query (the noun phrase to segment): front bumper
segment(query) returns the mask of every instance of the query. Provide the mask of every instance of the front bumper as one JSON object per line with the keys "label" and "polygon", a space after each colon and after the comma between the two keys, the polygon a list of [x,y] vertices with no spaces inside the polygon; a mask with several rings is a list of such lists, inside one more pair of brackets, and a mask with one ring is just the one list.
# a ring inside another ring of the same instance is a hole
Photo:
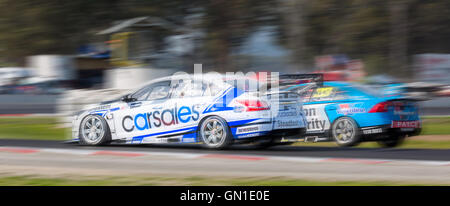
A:
{"label": "front bumper", "polygon": [[71,134],[72,132],[72,138],[77,139],[79,138],[79,132],[80,118],[79,120],[78,116],[74,116],[72,120],[72,129]]}

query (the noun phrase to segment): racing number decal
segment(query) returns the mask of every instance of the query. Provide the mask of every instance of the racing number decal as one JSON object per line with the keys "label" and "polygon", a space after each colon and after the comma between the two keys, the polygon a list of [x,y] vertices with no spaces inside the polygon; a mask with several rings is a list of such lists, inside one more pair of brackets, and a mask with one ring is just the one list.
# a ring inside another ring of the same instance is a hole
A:
{"label": "racing number decal", "polygon": [[320,88],[316,89],[317,90],[313,93],[312,97],[314,98],[318,98],[327,97],[331,95],[333,91],[333,87],[324,87]]}

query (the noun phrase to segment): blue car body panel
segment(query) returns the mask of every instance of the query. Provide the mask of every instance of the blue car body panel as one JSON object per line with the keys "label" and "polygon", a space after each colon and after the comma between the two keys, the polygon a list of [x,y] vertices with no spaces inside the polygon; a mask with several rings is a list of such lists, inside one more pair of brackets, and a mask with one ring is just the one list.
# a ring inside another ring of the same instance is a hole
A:
{"label": "blue car body panel", "polygon": [[[410,101],[399,94],[385,93],[381,90],[379,94],[373,94],[363,90],[362,88],[358,88],[355,84],[343,82],[324,82],[321,87],[333,87],[346,94],[346,98],[335,100],[319,101],[303,102],[305,112],[307,117],[311,111],[306,111],[310,108],[324,110],[324,112],[314,111],[312,112],[317,112],[317,116],[308,120],[308,129],[310,129],[321,125],[315,120],[324,121],[329,121],[320,124],[324,125],[321,131],[311,133],[327,133],[335,120],[344,116],[353,118],[360,128],[364,128],[380,126],[390,126],[393,121],[415,121],[420,120],[416,103],[414,101]],[[387,112],[368,113],[377,104],[383,102],[402,102],[402,107],[389,106]],[[285,90],[294,90],[304,86],[307,84],[301,84],[286,88]]]}

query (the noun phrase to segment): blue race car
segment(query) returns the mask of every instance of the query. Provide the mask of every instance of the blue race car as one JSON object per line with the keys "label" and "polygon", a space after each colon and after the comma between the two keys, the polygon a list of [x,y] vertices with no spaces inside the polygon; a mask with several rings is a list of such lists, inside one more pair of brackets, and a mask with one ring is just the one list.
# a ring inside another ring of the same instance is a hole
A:
{"label": "blue race car", "polygon": [[421,122],[418,113],[418,107],[415,100],[398,95],[389,95],[381,93],[370,86],[355,83],[337,82],[303,83],[294,84],[288,84],[281,87],[286,91],[294,91],[300,94],[303,102],[303,107],[304,113],[307,119],[307,130],[305,142],[310,141],[314,142],[323,141],[334,141],[340,146],[354,146],[363,141],[377,141],[382,147],[394,147],[399,145],[407,137],[417,135],[421,132]]}

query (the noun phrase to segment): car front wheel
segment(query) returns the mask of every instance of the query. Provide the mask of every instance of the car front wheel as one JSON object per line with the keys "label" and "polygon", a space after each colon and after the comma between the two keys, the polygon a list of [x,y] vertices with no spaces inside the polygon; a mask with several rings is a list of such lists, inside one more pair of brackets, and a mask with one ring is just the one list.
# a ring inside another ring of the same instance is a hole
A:
{"label": "car front wheel", "polygon": [[110,132],[108,125],[105,119],[98,115],[87,115],[82,121],[80,127],[80,133],[79,137],[80,141],[80,144],[87,145],[100,145],[108,143],[111,139],[111,135]]}

